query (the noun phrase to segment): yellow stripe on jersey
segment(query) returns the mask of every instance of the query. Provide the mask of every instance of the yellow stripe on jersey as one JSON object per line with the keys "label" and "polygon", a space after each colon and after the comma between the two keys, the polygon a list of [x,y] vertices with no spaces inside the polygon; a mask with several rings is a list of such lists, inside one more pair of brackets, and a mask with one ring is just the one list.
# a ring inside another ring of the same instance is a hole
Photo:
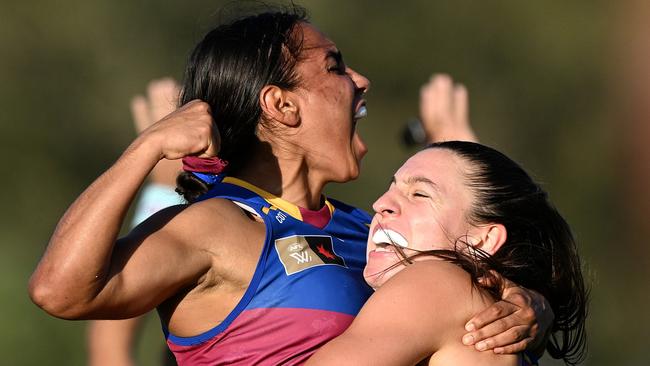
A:
{"label": "yellow stripe on jersey", "polygon": [[[272,205],[284,211],[293,217],[303,222],[303,219],[299,207],[262,189],[255,186],[245,181],[232,177],[227,177],[223,178],[223,182],[233,184],[247,189],[254,192],[263,198]],[[325,203],[329,209],[332,216],[334,214],[335,208],[326,198]]]}

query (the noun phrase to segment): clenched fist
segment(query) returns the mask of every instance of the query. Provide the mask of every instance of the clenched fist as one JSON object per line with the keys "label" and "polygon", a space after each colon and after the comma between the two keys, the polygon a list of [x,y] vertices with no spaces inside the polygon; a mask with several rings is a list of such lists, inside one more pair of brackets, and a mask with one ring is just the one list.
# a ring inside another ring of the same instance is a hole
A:
{"label": "clenched fist", "polygon": [[155,144],[159,150],[160,159],[165,158],[170,160],[179,159],[189,155],[195,155],[201,157],[213,157],[217,155],[220,145],[220,138],[217,128],[211,115],[210,106],[201,100],[193,100],[166,116],[143,131],[139,138],[146,139],[147,143]]}

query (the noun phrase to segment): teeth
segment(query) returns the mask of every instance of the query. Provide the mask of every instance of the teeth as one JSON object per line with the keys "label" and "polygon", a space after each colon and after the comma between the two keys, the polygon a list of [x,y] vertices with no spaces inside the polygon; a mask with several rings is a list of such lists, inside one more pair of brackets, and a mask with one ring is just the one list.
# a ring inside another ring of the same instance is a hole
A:
{"label": "teeth", "polygon": [[379,229],[373,234],[372,241],[376,244],[391,244],[398,245],[405,248],[408,248],[408,243],[406,239],[400,234],[392,230],[386,229],[388,230]]}
{"label": "teeth", "polygon": [[358,119],[363,118],[367,116],[367,109],[365,105],[363,106],[361,106],[356,112],[354,116],[355,119]]}

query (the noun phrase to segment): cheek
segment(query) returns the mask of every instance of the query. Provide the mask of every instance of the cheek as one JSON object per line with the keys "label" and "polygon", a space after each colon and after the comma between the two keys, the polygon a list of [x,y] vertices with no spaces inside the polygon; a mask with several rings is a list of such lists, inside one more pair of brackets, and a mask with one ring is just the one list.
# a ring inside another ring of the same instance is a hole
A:
{"label": "cheek", "polygon": [[435,220],[427,220],[414,223],[412,227],[413,248],[419,250],[448,249],[453,245],[452,241],[449,236],[444,223],[441,223]]}

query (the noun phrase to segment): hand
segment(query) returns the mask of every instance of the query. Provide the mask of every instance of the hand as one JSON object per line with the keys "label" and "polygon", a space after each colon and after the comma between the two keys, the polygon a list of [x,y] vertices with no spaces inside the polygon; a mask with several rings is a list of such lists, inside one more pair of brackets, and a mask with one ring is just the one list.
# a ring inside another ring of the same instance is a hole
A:
{"label": "hand", "polygon": [[464,328],[469,332],[463,336],[462,341],[464,345],[474,345],[477,350],[482,351],[493,349],[494,353],[501,354],[505,353],[510,354],[518,353],[527,350],[532,351],[540,357],[545,346],[546,336],[553,324],[554,314],[547,300],[537,292],[520,287],[505,278],[506,283],[502,299],[468,321]]}
{"label": "hand", "polygon": [[179,159],[189,155],[195,155],[201,157],[213,157],[217,155],[220,144],[220,137],[211,115],[210,106],[204,102],[197,99],[189,102],[144,130],[138,139],[155,143],[161,159],[165,158],[171,160]]}
{"label": "hand", "polygon": [[420,117],[424,128],[426,132],[428,142],[436,142],[452,140],[472,141],[476,143],[477,139],[469,123],[468,114],[468,96],[466,88],[462,84],[454,83],[451,77],[445,74],[434,74],[426,84],[421,87],[420,92]]}
{"label": "hand", "polygon": [[[180,88],[177,82],[171,78],[162,78],[152,81],[148,84],[146,96],[140,95],[136,95],[131,101],[131,111],[136,131],[140,133],[156,122],[174,111],[177,107]],[[176,178],[182,166],[179,161],[174,161],[163,159],[156,164],[149,176],[151,182],[171,187],[176,186]]]}
{"label": "hand", "polygon": [[176,109],[180,90],[179,86],[175,80],[171,78],[163,78],[152,81],[148,84],[146,97],[142,95],[137,95],[131,99],[131,110],[136,130],[139,134],[153,124],[172,112]]}

